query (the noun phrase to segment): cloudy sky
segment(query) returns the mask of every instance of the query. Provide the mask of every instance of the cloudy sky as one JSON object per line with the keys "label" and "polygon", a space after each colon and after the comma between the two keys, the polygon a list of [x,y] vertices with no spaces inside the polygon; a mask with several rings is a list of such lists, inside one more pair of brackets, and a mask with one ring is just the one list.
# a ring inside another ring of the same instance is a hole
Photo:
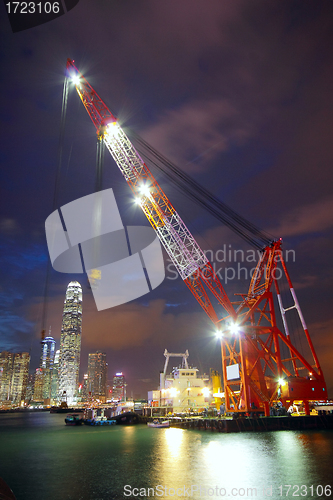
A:
{"label": "cloudy sky", "polygon": [[[71,58],[125,128],[134,130],[197,181],[253,223],[284,241],[284,249],[293,251],[288,267],[332,396],[333,392],[332,298],[333,154],[332,138],[333,118],[333,33],[332,29],[333,5],[331,1],[237,0],[169,0],[165,2],[153,0],[80,0],[76,7],[61,17],[46,24],[16,33],[12,32],[3,3],[1,7],[1,178],[0,247],[1,251],[0,306],[0,350],[32,350],[31,370],[38,366],[39,342],[48,256],[43,223],[52,210],[55,180],[58,163],[61,107],[66,60]],[[189,349],[191,362],[203,372],[212,368],[220,370],[221,358],[211,323],[181,280],[176,277],[166,258],[166,279],[157,289],[142,298],[98,313],[85,275],[69,275],[52,271],[50,276],[47,324],[59,346],[63,300],[68,282],[77,278],[84,290],[81,372],[87,371],[87,354],[97,349],[106,350],[110,375],[121,370],[127,376],[129,394],[146,396],[146,391],[157,387],[165,348],[175,353]],[[96,140],[95,129],[76,93],[69,93],[58,206],[94,192]],[[246,257],[251,248],[163,178],[159,178],[162,187],[204,250],[210,250],[228,295],[246,291],[249,284],[245,270],[238,275],[238,262],[219,262],[216,256],[226,249],[242,249]],[[146,224],[144,216],[133,206],[130,191],[110,156],[106,152],[103,188],[113,187],[124,225]],[[226,266],[235,268],[235,279],[226,279]],[[302,340],[298,334],[295,343],[302,353]],[[244,265],[249,269],[256,264],[249,262]]]}

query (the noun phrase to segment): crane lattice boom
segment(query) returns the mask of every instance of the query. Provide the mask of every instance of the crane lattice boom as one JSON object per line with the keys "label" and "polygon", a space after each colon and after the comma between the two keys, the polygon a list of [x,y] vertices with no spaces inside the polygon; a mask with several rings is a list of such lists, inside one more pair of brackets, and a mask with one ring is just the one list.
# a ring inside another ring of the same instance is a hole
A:
{"label": "crane lattice boom", "polygon": [[102,135],[105,144],[131,189],[136,199],[158,236],[163,246],[180,275],[204,309],[216,324],[219,320],[206,291],[205,286],[209,288],[226,311],[228,315],[235,316],[235,311],[211,265],[196,241],[140,156],[118,123],[114,116],[74,65],[72,61],[68,59],[67,66],[68,74],[74,83],[78,93],[97,130],[98,135]]}

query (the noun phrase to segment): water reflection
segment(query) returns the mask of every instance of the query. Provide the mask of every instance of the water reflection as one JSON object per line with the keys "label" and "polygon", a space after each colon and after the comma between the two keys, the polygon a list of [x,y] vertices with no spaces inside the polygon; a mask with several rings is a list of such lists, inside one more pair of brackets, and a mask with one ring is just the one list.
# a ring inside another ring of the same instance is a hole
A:
{"label": "water reflection", "polygon": [[165,430],[164,434],[164,438],[166,442],[166,447],[168,451],[169,455],[169,459],[173,460],[177,460],[179,457],[183,439],[185,431],[182,429],[170,428]]}
{"label": "water reflection", "polygon": [[[285,484],[298,485],[325,485],[330,481],[333,458],[333,432],[301,432],[287,431],[255,433],[224,434],[177,429],[151,429],[143,425],[130,427],[116,426],[112,428],[96,427],[69,428],[64,426],[63,416],[41,415],[15,417],[9,420],[0,416],[0,474],[11,487],[19,500],[55,500],[59,498],[69,500],[124,500],[124,486],[153,489],[160,485],[170,490],[169,494],[162,497],[172,496],[172,488],[183,494],[191,487],[200,487],[204,490],[193,490],[192,498],[218,497],[216,488],[225,488],[225,497],[254,498],[254,488],[257,498],[264,498],[263,490],[275,499],[280,498],[278,487]],[[301,497],[312,500],[316,498],[309,489],[307,494]],[[243,488],[237,496],[231,494],[231,488]]]}
{"label": "water reflection", "polygon": [[[226,496],[230,496],[232,490],[238,489],[240,493],[239,498],[247,495],[270,496],[277,499],[280,495],[279,487],[286,484],[301,485],[323,484],[323,476],[318,475],[318,465],[314,457],[318,455],[313,452],[314,443],[319,439],[316,434],[287,431],[282,431],[274,433],[220,434],[186,431],[179,429],[162,430],[159,436],[160,441],[159,446],[164,452],[157,457],[158,467],[155,467],[155,483],[176,488],[197,486],[202,489],[201,496],[215,496],[220,490],[225,492]],[[328,455],[332,460],[333,452],[332,448],[333,442],[331,433],[329,438],[326,433],[323,438]],[[303,498],[313,498],[313,494],[308,488],[307,495],[303,489]],[[327,462],[324,469],[326,475],[331,465]],[[200,497],[200,489],[194,495]]]}

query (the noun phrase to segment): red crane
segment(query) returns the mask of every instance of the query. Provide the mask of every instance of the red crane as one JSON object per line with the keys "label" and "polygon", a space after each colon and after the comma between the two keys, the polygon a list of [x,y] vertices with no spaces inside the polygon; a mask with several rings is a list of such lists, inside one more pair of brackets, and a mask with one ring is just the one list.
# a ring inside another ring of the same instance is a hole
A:
{"label": "red crane", "polygon": [[[301,400],[309,415],[309,401],[327,400],[327,392],[324,377],[306,326],[281,250],[282,239],[275,241],[264,248],[254,273],[247,293],[238,294],[240,300],[231,302],[211,264],[140,156],[120,126],[116,118],[75,66],[73,60],[67,59],[67,77],[73,82],[80,97],[97,130],[98,137],[102,139],[131,189],[135,198],[141,207],[183,280],[215,325],[221,341],[222,363],[226,410],[236,412],[264,412],[269,415],[271,406],[279,400],[285,405]],[[291,342],[287,318],[287,314],[292,308],[297,312],[310,352],[310,361],[306,360]],[[284,308],[276,274],[278,265],[288,281],[293,306]],[[275,292],[283,325],[283,331],[278,328],[273,293]],[[218,303],[217,308],[212,303],[209,294],[214,296]]]}

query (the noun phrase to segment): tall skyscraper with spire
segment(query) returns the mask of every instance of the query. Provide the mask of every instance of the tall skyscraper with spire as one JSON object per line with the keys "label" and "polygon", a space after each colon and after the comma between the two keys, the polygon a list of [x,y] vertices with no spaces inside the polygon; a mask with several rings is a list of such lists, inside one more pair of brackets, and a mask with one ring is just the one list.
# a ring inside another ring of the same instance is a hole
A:
{"label": "tall skyscraper with spire", "polygon": [[80,284],[76,281],[72,281],[68,285],[64,304],[60,344],[59,382],[59,400],[66,400],[69,406],[76,402],[76,397],[79,381],[79,371],[81,342],[82,320],[82,289]]}
{"label": "tall skyscraper with spire", "polygon": [[40,363],[40,367],[43,372],[43,381],[42,400],[50,399],[51,391],[51,383],[53,368],[55,353],[55,347],[56,343],[51,334],[51,326],[50,328],[48,337],[41,341],[42,346]]}

